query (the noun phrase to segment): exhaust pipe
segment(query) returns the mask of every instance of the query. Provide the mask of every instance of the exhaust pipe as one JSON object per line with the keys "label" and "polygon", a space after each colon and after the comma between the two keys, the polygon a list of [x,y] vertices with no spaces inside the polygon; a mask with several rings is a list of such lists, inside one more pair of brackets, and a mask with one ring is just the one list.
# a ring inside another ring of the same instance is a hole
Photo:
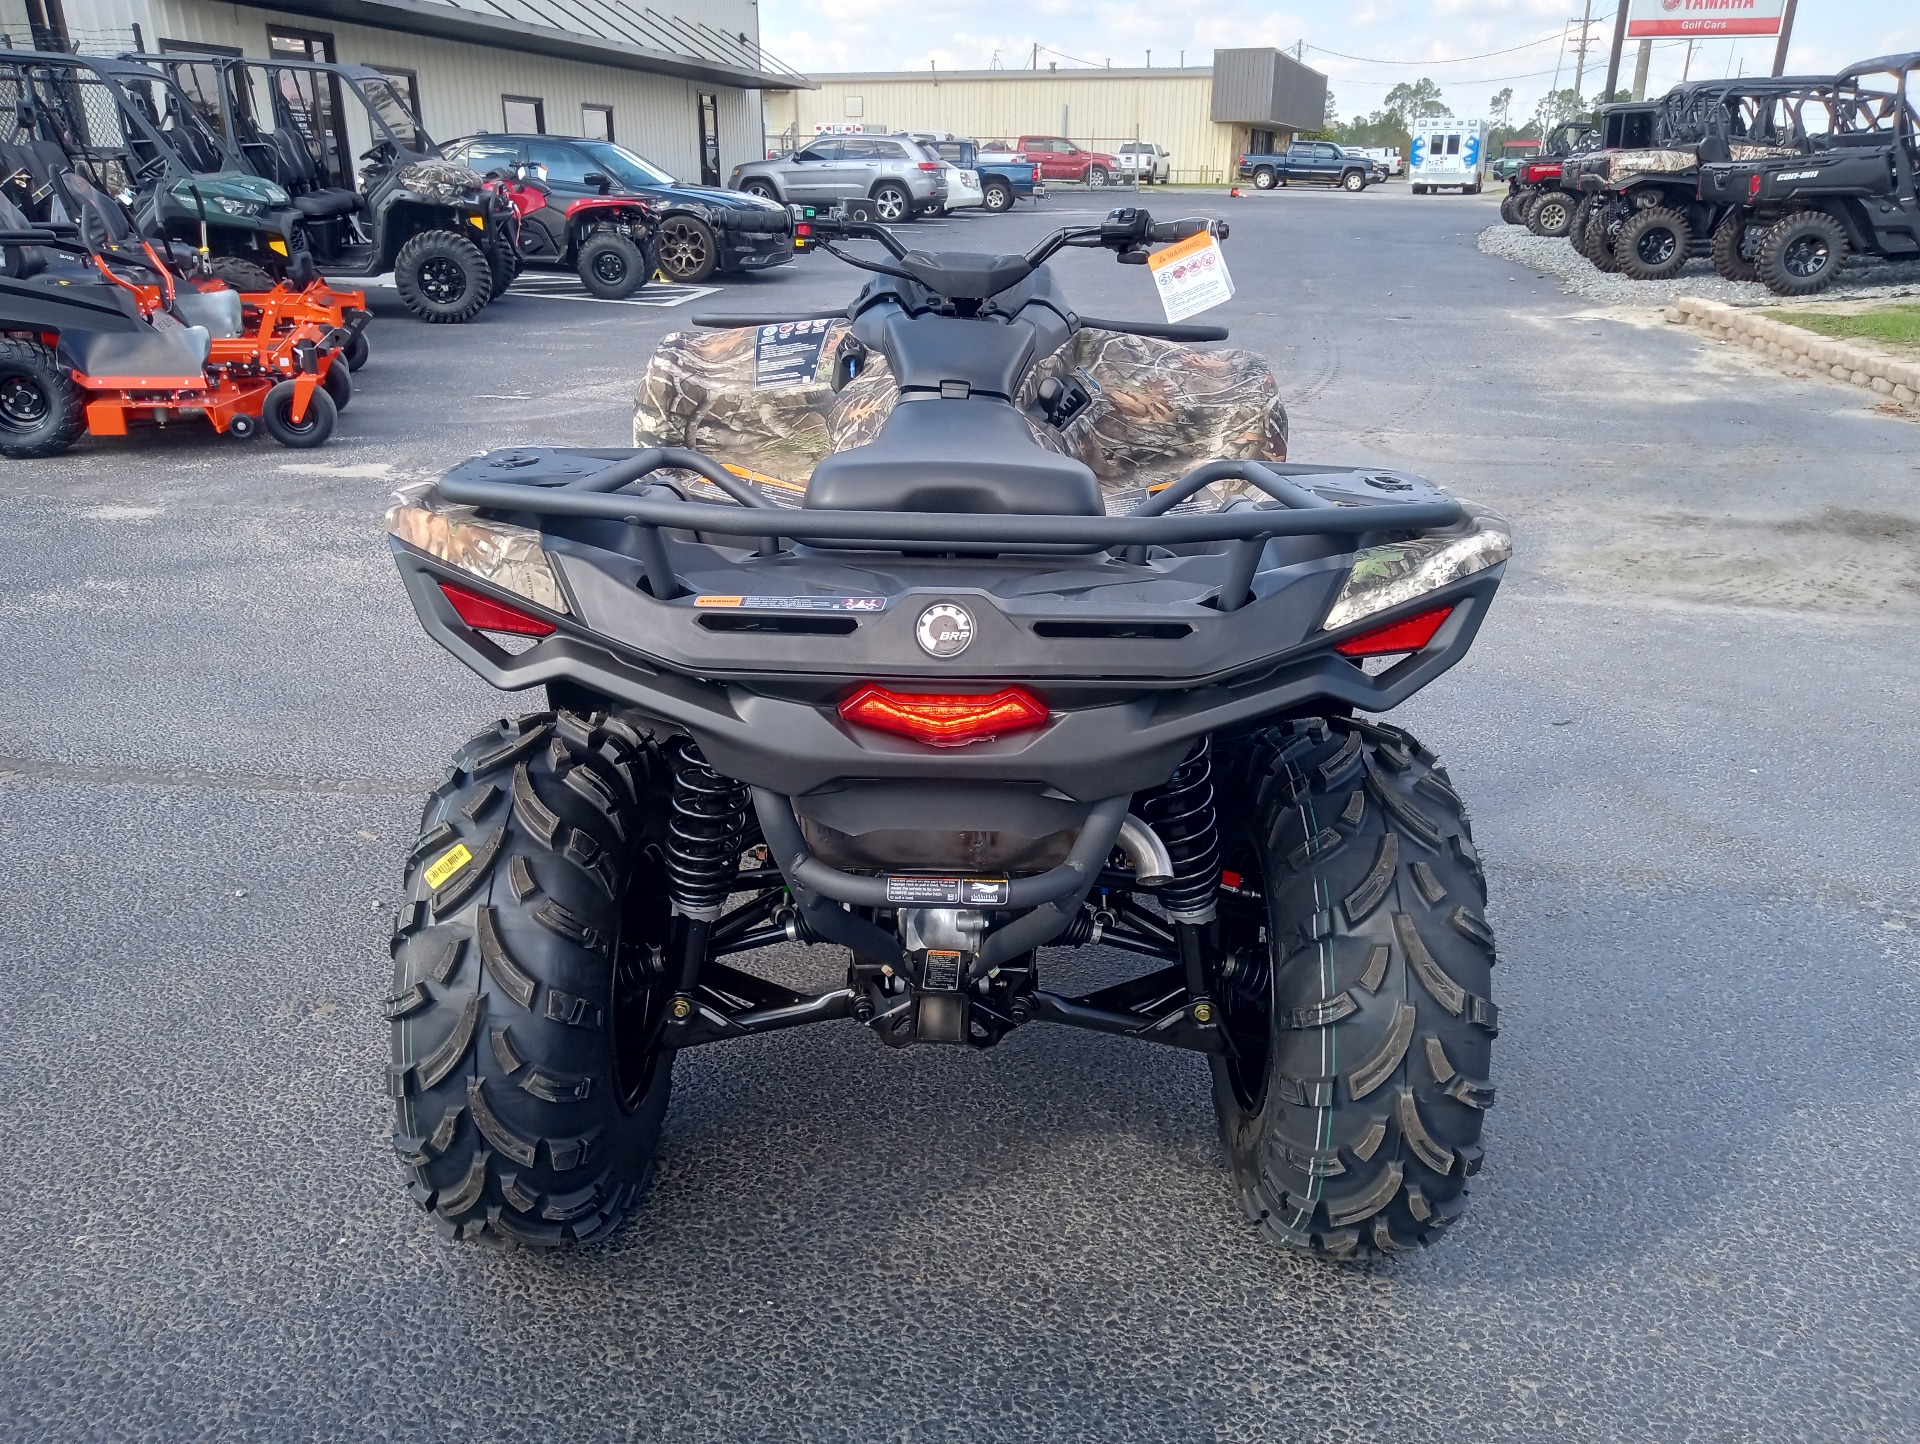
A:
{"label": "exhaust pipe", "polygon": [[1167,847],[1150,826],[1130,812],[1124,820],[1115,844],[1128,857],[1135,873],[1137,884],[1144,889],[1155,889],[1166,886],[1174,880],[1173,864]]}

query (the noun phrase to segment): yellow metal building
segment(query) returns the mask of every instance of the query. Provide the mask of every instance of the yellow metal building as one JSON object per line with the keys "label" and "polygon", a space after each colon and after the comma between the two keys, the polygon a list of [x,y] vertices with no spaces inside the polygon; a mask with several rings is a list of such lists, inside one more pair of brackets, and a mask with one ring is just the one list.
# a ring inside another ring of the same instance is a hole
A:
{"label": "yellow metal building", "polygon": [[1111,153],[1128,140],[1156,143],[1170,154],[1173,181],[1209,183],[1231,180],[1238,155],[1252,149],[1285,145],[1294,133],[1323,125],[1327,77],[1272,49],[1215,51],[1212,66],[1179,68],[892,72],[814,75],[818,89],[763,93],[769,148],[803,144],[818,133],[835,128],[945,131],[985,141],[1017,142],[1022,135],[1067,137],[1083,148]]}

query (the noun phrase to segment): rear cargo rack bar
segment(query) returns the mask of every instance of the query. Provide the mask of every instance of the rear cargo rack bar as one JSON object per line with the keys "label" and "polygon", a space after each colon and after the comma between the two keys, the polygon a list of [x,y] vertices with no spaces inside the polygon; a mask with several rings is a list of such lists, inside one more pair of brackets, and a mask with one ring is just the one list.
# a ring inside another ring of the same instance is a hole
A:
{"label": "rear cargo rack bar", "polygon": [[[1126,548],[1126,560],[1140,564],[1149,546],[1237,541],[1222,599],[1243,604],[1265,542],[1275,537],[1425,529],[1455,525],[1465,514],[1458,500],[1350,505],[1332,503],[1297,484],[1291,477],[1350,473],[1354,468],[1227,460],[1205,463],[1119,517],[866,511],[777,506],[708,455],[683,448],[647,448],[565,485],[449,478],[438,483],[439,494],[449,502],[494,510],[622,521],[642,529],[640,555],[655,597],[679,597],[685,589],[672,571],[661,529],[753,538],[764,553],[777,551],[779,538],[823,543],[856,542],[893,546],[995,546],[1090,550]],[[1263,503],[1238,499],[1217,512],[1172,516],[1164,513],[1215,481],[1245,480],[1271,498]],[[684,499],[660,482],[630,495],[624,489],[659,471],[693,471],[737,503]]]}

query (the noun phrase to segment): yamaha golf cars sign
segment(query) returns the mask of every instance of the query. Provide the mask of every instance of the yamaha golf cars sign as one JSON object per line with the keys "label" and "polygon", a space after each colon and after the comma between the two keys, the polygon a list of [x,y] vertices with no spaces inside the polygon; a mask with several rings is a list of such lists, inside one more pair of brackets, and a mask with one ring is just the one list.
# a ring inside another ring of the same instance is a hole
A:
{"label": "yamaha golf cars sign", "polygon": [[1670,37],[1733,37],[1778,36],[1787,0],[1630,0],[1627,38]]}

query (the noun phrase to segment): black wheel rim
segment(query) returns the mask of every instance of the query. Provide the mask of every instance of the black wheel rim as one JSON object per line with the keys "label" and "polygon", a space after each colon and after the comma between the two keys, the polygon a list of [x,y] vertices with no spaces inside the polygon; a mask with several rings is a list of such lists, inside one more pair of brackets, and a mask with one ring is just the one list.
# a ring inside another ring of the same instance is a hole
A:
{"label": "black wheel rim", "polygon": [[16,434],[30,433],[44,425],[52,410],[52,399],[46,388],[29,376],[13,375],[0,379],[0,429]]}
{"label": "black wheel rim", "polygon": [[1677,239],[1671,229],[1663,226],[1656,226],[1643,231],[1636,243],[1636,255],[1644,265],[1655,267],[1665,264],[1673,255],[1677,247]]}
{"label": "black wheel rim", "polygon": [[628,273],[627,263],[619,252],[609,249],[597,253],[592,262],[592,270],[597,280],[609,285],[619,285],[626,280]]}
{"label": "black wheel rim", "polygon": [[1794,239],[1785,249],[1783,256],[1783,267],[1789,275],[1798,279],[1808,279],[1820,275],[1830,263],[1831,251],[1827,240],[1817,235],[1805,235]]}
{"label": "black wheel rim", "polygon": [[429,258],[421,264],[418,274],[419,290],[430,300],[437,304],[448,305],[458,302],[467,291],[467,280],[464,268],[452,258],[437,256]]}
{"label": "black wheel rim", "polygon": [[1765,234],[1765,227],[1754,225],[1743,227],[1737,248],[1739,257],[1744,262],[1751,263],[1756,260],[1760,246]]}
{"label": "black wheel rim", "polygon": [[683,222],[670,222],[662,231],[660,249],[662,265],[671,273],[677,275],[694,274],[706,264],[707,250],[704,238],[698,229]]}
{"label": "black wheel rim", "polygon": [[290,435],[298,437],[310,434],[318,427],[317,407],[310,396],[304,420],[295,424],[291,419],[293,399],[290,395],[278,408],[277,419],[280,429]]}

